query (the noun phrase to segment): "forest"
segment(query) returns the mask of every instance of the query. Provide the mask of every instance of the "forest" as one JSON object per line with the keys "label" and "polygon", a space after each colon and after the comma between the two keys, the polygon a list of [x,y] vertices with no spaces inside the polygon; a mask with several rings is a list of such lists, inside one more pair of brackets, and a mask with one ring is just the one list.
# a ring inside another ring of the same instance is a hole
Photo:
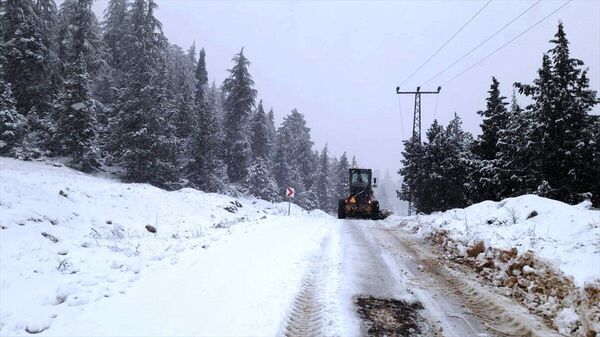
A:
{"label": "forest", "polygon": [[0,73],[0,155],[26,160],[42,158],[60,158],[71,168],[87,172],[108,171],[129,182],[146,183],[172,190],[187,187],[233,195],[245,194],[271,201],[282,201],[285,188],[290,185],[296,189],[296,203],[305,208],[330,211],[343,191],[350,163],[345,153],[338,158],[329,155],[327,145],[320,151],[314,149],[309,128],[303,114],[294,108],[276,128],[273,108],[267,110],[258,96],[250,70],[250,62],[242,48],[233,58],[229,76],[221,83],[210,82],[206,64],[206,51],[193,45],[186,50],[169,42],[163,33],[161,22],[154,16],[158,6],[154,0],[110,0],[101,21],[92,12],[93,0],[65,0],[58,9],[54,0],[9,0],[1,2]]}
{"label": "forest", "polygon": [[[569,45],[563,24],[559,23],[556,34],[550,42],[552,47],[542,56],[542,63],[532,84],[516,83],[510,101],[499,91],[499,81],[493,76],[485,109],[477,112],[482,117],[481,132],[476,138],[462,129],[461,118],[456,114],[445,128],[435,120],[426,132],[426,141],[422,144],[416,137],[405,141],[401,168],[399,172],[404,178],[402,189],[397,193],[401,199],[411,200],[416,212],[428,213],[463,207],[486,200],[496,201],[525,194],[533,194],[574,204],[590,199],[596,208],[600,206],[600,116],[591,114],[594,106],[599,103],[596,92],[590,89],[588,76],[583,61],[570,56]],[[517,94],[529,103],[523,107],[518,103]]]}

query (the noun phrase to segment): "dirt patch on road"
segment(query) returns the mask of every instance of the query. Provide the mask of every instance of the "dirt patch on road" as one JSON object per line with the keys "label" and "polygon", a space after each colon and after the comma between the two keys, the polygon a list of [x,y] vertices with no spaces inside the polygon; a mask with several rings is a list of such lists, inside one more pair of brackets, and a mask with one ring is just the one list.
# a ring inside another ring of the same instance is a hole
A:
{"label": "dirt patch on road", "polygon": [[376,298],[371,296],[360,296],[355,298],[354,302],[358,308],[357,311],[360,317],[367,324],[367,332],[369,336],[419,336],[422,332],[421,325],[424,320],[418,312],[424,308],[419,302],[409,303],[401,300]]}

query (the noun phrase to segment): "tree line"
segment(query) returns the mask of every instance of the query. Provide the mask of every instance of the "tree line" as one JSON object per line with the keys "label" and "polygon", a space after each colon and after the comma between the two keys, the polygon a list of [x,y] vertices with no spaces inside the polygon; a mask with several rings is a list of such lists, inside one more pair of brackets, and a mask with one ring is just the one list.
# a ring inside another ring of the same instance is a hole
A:
{"label": "tree line", "polygon": [[122,168],[125,181],[153,184],[161,188],[174,189],[188,186],[209,192],[251,195],[271,201],[282,200],[285,186],[296,187],[298,204],[308,209],[319,208],[329,211],[336,205],[335,199],[343,194],[349,163],[345,153],[339,159],[329,155],[327,146],[320,151],[314,151],[309,128],[303,115],[295,109],[276,128],[272,108],[267,112],[257,93],[249,70],[250,62],[242,49],[233,58],[229,74],[222,84],[210,83],[206,63],[206,51],[192,46],[186,50],[169,42],[162,32],[162,25],[155,15],[158,6],[154,0],[110,0],[101,23],[92,11],[93,0],[65,0],[58,9],[54,0],[8,0],[0,2],[0,154],[26,160],[43,157],[65,157],[69,166],[87,172],[102,170],[109,166]]}
{"label": "tree line", "polygon": [[[535,194],[573,204],[590,199],[595,206],[600,208],[600,116],[591,114],[593,107],[599,103],[596,92],[590,89],[588,76],[583,61],[571,57],[563,24],[559,23],[557,32],[551,41],[552,47],[542,58],[542,63],[532,84],[515,83],[511,102],[500,93],[498,80],[493,77],[486,101],[486,109],[478,112],[483,118],[481,133],[476,139],[470,134],[462,130],[460,117],[456,114],[445,128],[435,120],[426,133],[426,141],[422,144],[415,138],[404,142],[402,167],[398,172],[405,178],[398,195],[401,199],[411,200],[417,211],[427,213],[462,207],[485,200],[495,200],[527,194]],[[516,92],[526,97],[531,103],[522,108],[517,101]]]}

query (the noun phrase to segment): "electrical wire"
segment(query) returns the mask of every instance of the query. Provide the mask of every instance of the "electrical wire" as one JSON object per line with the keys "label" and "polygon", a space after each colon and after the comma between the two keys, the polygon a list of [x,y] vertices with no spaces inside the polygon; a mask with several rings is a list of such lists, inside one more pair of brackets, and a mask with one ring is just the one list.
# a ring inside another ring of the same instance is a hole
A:
{"label": "electrical wire", "polygon": [[490,0],[480,9],[457,31],[440,47],[422,64],[409,76],[403,81],[401,82],[400,87],[404,84],[411,78],[421,69],[434,57],[450,42],[467,26],[494,0]]}
{"label": "electrical wire", "polygon": [[512,24],[529,11],[541,2],[541,0],[538,0],[502,27],[490,36],[481,42],[458,59],[454,62],[430,78],[426,81],[421,84],[426,85],[434,79],[448,70],[472,53],[490,40],[505,29]]}
{"label": "electrical wire", "polygon": [[541,19],[521,33],[498,48],[489,54],[461,72],[442,84],[444,86],[462,75],[481,63],[511,43],[516,40],[535,27],[560,10],[573,1],[574,0],[570,0],[565,3]]}

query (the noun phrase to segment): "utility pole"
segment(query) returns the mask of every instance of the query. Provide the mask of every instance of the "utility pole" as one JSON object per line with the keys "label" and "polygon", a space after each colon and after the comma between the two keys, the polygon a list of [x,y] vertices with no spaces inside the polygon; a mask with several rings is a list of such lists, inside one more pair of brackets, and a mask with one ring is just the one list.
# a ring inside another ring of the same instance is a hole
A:
{"label": "utility pole", "polygon": [[[421,91],[420,86],[414,91],[400,91],[400,87],[396,87],[396,93],[400,95],[405,94],[415,95],[414,112],[413,121],[413,125],[412,138],[417,139],[420,144],[421,142],[421,94],[439,94],[441,90],[441,86],[438,86],[437,91]],[[411,215],[412,209],[412,200],[409,200],[408,214]]]}

